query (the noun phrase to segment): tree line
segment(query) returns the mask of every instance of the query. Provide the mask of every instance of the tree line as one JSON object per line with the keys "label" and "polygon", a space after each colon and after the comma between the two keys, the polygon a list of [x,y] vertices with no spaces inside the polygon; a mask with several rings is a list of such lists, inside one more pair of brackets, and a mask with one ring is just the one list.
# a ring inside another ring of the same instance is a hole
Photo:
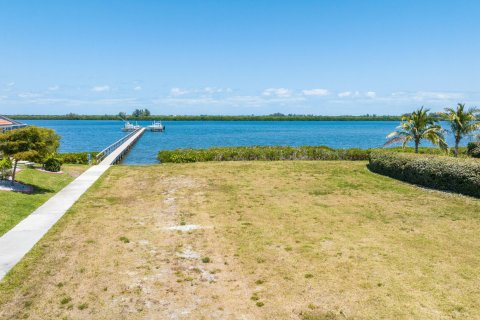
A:
{"label": "tree line", "polygon": [[152,115],[148,109],[138,109],[139,113],[134,111],[132,114],[121,112],[116,115],[83,115],[71,113],[64,115],[9,115],[8,117],[18,120],[150,120],[179,121],[396,121],[401,120],[402,115],[365,115],[355,116],[349,115],[333,116],[311,115],[299,115],[293,114],[285,115],[281,114],[261,115],[172,115]]}

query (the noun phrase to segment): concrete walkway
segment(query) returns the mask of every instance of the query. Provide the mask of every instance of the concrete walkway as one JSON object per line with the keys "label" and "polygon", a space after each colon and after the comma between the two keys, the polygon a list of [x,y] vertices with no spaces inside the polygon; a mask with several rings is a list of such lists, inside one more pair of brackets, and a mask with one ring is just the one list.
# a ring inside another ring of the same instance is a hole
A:
{"label": "concrete walkway", "polygon": [[59,192],[47,201],[35,211],[0,238],[0,279],[2,279],[8,271],[16,265],[46,233],[64,214],[80,197],[109,167],[108,165],[98,165],[90,168]]}
{"label": "concrete walkway", "polygon": [[110,154],[98,165],[93,166],[87,170],[64,188],[0,238],[0,280],[4,277],[6,273],[18,263],[48,231],[67,211],[98,179],[112,164],[116,163],[118,159],[122,157],[124,152],[128,150],[139,138],[143,133],[145,129],[143,128],[122,144]]}

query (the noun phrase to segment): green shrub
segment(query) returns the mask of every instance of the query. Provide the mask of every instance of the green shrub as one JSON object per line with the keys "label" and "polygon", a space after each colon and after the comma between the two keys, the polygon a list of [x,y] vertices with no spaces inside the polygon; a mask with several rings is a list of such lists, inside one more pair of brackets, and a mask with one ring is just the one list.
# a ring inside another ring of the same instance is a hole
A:
{"label": "green shrub", "polygon": [[367,160],[370,151],[361,149],[339,149],[335,150],[325,146],[303,146],[299,147],[281,146],[253,146],[249,147],[217,147],[205,149],[187,149],[167,150],[159,151],[157,159],[164,164],[170,162],[175,163],[202,162],[209,161],[250,161],[258,160],[265,161],[288,160]]}
{"label": "green shrub", "polygon": [[377,150],[371,152],[368,166],[371,171],[404,181],[434,189],[450,191],[472,196],[480,197],[480,161],[474,159],[460,158],[432,155],[423,155],[391,152],[383,150]]}
{"label": "green shrub", "polygon": [[61,160],[63,163],[74,164],[88,164],[88,154],[92,154],[92,161],[95,161],[95,156],[99,153],[97,152],[79,152],[77,153],[62,153],[57,155],[57,158]]}
{"label": "green shrub", "polygon": [[12,174],[12,162],[10,158],[8,157],[2,157],[4,158],[0,159],[0,180],[4,180],[9,178]]}
{"label": "green shrub", "polygon": [[61,160],[52,157],[52,158],[47,159],[44,164],[43,167],[46,171],[54,172],[58,172],[61,170],[61,166],[62,164]]}
{"label": "green shrub", "polygon": [[468,152],[467,150],[468,155],[474,158],[480,158],[480,142],[470,142],[467,147]]}

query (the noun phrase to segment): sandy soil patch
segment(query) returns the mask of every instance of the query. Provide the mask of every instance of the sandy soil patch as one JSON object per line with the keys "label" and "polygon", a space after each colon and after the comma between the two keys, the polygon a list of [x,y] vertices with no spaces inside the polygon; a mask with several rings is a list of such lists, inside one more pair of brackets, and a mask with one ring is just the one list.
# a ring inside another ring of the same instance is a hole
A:
{"label": "sandy soil patch", "polygon": [[[229,266],[233,261],[225,257],[216,244],[220,242],[206,210],[203,210],[205,181],[180,175],[176,175],[160,179],[140,170],[134,169],[125,174],[116,168],[109,172],[99,187],[73,209],[60,231],[48,241],[43,242],[41,263],[34,268],[20,290],[16,290],[11,301],[1,301],[0,317],[5,319],[26,317],[34,319],[56,318],[161,319],[255,319],[255,311],[249,302],[249,293],[238,274]],[[194,210],[186,212],[182,210],[186,203]],[[124,187],[141,181],[134,189]],[[116,190],[114,196],[110,190]]]}

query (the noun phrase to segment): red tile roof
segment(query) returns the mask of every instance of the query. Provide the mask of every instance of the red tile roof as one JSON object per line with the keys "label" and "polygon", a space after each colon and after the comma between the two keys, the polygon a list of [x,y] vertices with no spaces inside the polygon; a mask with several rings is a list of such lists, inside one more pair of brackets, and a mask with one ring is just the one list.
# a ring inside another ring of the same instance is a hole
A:
{"label": "red tile roof", "polygon": [[0,126],[6,126],[13,125],[13,123],[12,122],[2,118],[0,118]]}

